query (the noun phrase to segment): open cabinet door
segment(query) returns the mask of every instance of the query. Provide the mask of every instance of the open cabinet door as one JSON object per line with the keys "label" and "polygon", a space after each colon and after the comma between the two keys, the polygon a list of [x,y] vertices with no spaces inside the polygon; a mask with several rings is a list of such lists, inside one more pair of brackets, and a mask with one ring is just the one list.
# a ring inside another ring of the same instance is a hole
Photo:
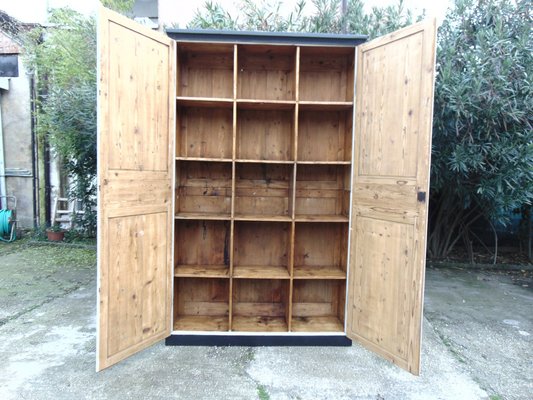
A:
{"label": "open cabinet door", "polygon": [[99,75],[98,88],[98,304],[97,371],[105,368],[139,351],[168,336],[171,330],[172,261],[172,197],[175,86],[174,79],[175,52],[173,41],[166,37],[141,26],[118,14],[101,7],[99,11],[98,32]]}
{"label": "open cabinet door", "polygon": [[347,317],[346,327],[348,336],[414,374],[419,374],[426,240],[427,216],[435,59],[435,44],[436,24],[433,20],[414,25],[359,46],[357,53],[356,103],[350,258]]}

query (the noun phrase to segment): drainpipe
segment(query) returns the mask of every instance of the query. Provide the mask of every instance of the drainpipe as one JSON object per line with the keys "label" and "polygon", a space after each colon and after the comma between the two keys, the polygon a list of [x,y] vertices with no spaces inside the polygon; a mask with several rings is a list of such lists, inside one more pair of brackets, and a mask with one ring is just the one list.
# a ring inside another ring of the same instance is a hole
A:
{"label": "drainpipe", "polygon": [[31,118],[31,139],[32,161],[32,173],[33,181],[32,185],[33,193],[33,208],[34,228],[38,228],[40,225],[39,200],[39,186],[38,165],[36,133],[36,103],[35,80],[33,73],[30,77],[30,96]]}

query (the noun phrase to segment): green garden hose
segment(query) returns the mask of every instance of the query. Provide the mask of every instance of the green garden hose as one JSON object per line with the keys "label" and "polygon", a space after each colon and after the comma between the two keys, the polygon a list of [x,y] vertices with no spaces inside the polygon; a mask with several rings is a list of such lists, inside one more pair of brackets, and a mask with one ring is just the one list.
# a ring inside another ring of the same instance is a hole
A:
{"label": "green garden hose", "polygon": [[[16,233],[12,226],[14,218],[13,217],[13,210],[3,209],[0,212],[0,240],[7,242],[10,242],[16,240]],[[7,239],[4,237],[8,237]]]}

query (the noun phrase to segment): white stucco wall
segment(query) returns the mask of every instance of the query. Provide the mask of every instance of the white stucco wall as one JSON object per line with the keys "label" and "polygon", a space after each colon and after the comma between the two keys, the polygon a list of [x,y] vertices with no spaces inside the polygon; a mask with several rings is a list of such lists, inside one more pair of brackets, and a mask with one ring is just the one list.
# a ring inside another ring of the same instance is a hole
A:
{"label": "white stucco wall", "polygon": [[16,196],[18,201],[17,208],[17,219],[20,227],[31,228],[34,220],[33,207],[33,183],[32,166],[31,111],[30,80],[19,55],[19,77],[9,79],[9,90],[0,90],[0,107],[2,114],[2,130],[4,142],[4,154],[6,175],[19,175],[17,176],[7,176],[6,181],[7,194]]}

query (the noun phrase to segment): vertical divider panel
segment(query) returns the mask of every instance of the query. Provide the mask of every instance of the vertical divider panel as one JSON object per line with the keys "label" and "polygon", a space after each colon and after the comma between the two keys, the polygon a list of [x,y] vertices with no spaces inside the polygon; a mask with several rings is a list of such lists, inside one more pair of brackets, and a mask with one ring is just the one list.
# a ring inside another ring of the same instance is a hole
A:
{"label": "vertical divider panel", "polygon": [[231,217],[230,240],[230,252],[229,293],[229,323],[228,327],[229,331],[232,331],[233,317],[233,277],[234,255],[235,209],[236,174],[236,146],[237,124],[237,101],[236,103],[237,96],[238,74],[238,45],[234,44],[233,79],[233,113],[232,136],[232,172],[231,195]]}
{"label": "vertical divider panel", "polygon": [[289,295],[288,302],[287,323],[288,331],[292,332],[292,308],[294,276],[295,243],[295,239],[296,191],[297,156],[298,152],[298,139],[299,103],[299,88],[300,66],[300,46],[297,46],[295,50],[295,81],[294,85],[295,101],[293,131],[293,166],[292,187],[290,203],[291,209],[291,219],[290,246],[289,269],[290,280],[289,281]]}

